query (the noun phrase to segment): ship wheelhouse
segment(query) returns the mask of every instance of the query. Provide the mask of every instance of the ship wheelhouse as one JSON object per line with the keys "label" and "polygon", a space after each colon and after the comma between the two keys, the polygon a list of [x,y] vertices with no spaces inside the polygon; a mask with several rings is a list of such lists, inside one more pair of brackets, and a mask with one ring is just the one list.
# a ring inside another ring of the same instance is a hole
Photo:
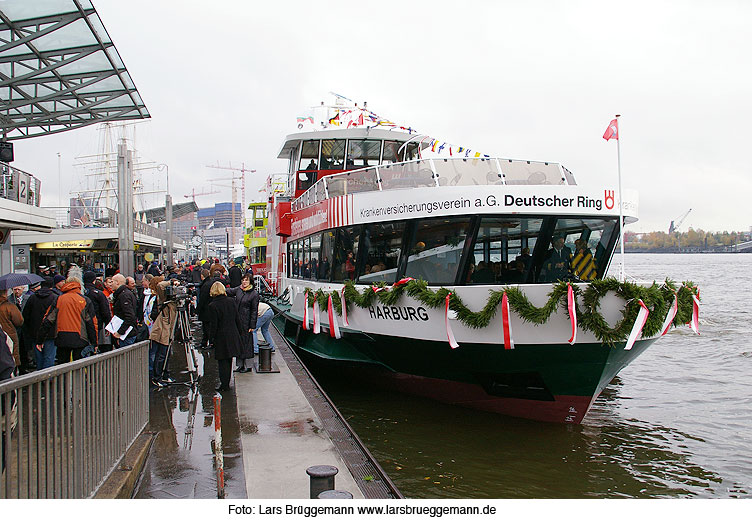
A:
{"label": "ship wheelhouse", "polygon": [[288,160],[289,187],[293,199],[298,198],[318,181],[327,176],[343,172],[419,159],[420,150],[426,146],[420,142],[425,136],[411,136],[401,132],[379,129],[354,128],[343,130],[329,130],[294,134],[288,137],[277,158]]}

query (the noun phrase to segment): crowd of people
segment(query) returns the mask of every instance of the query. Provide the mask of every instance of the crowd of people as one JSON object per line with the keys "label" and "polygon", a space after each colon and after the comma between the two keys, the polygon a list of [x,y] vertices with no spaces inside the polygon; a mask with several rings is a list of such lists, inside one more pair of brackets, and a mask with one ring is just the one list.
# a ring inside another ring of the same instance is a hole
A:
{"label": "crowd of people", "polygon": [[37,371],[140,342],[149,341],[149,382],[158,387],[174,382],[169,373],[169,357],[178,315],[178,303],[167,294],[169,286],[186,285],[195,293],[187,301],[187,308],[201,320],[203,337],[201,349],[213,349],[218,365],[221,391],[228,389],[232,373],[232,359],[236,361],[236,373],[249,372],[254,353],[258,353],[258,331],[262,332],[266,341],[273,347],[269,326],[273,313],[269,305],[262,302],[254,285],[252,268],[243,262],[229,261],[227,268],[215,258],[170,266],[154,262],[137,265],[133,276],[125,276],[116,268],[107,268],[103,275],[71,265],[64,276],[53,266],[38,268],[39,282],[0,291],[0,348],[7,348],[4,355],[0,349],[0,378]]}

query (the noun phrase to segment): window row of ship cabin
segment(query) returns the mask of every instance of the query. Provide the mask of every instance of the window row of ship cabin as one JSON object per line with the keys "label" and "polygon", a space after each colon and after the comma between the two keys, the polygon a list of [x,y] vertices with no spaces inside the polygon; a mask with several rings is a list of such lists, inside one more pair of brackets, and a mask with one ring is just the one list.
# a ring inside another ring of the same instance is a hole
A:
{"label": "window row of ship cabin", "polygon": [[[287,273],[289,277],[322,282],[342,283],[348,280],[364,284],[383,282],[392,283],[403,277],[422,279],[433,285],[462,285],[536,283],[548,283],[563,279],[586,281],[601,277],[605,274],[618,237],[618,218],[487,216],[454,216],[445,218],[411,220],[351,226],[333,229],[287,242]],[[554,241],[563,237],[564,247],[554,256]]]}

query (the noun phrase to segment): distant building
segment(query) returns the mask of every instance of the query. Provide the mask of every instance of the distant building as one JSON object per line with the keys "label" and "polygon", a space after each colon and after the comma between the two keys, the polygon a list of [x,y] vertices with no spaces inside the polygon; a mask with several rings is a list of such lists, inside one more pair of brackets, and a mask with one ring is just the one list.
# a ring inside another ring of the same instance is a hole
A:
{"label": "distant building", "polygon": [[[225,246],[227,242],[227,237],[232,235],[232,205],[229,201],[222,203],[216,203],[213,207],[200,209],[196,215],[199,233],[203,235],[205,240],[209,243],[215,243],[220,246]],[[235,234],[237,239],[233,240],[231,238],[228,242],[232,245],[242,242],[244,233],[243,226],[244,211],[240,203],[235,203]]]}
{"label": "distant building", "polygon": [[[213,207],[200,209],[197,214],[199,229],[206,229],[213,228],[217,229],[232,228],[232,203],[228,202],[223,203],[218,203]],[[237,229],[242,229],[243,223],[244,211],[240,203],[235,203],[235,221]]]}
{"label": "distant building", "polygon": [[198,229],[198,220],[196,212],[192,212],[173,220],[173,233],[188,242],[195,232],[194,229]]}

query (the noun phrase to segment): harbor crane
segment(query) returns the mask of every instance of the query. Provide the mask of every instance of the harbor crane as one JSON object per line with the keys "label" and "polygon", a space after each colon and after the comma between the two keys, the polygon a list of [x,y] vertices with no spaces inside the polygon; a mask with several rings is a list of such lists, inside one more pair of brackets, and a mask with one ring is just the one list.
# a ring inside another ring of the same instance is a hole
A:
{"label": "harbor crane", "polygon": [[[240,172],[240,175],[236,175],[226,178],[221,178],[211,179],[208,181],[214,181],[231,180],[232,184],[232,203],[231,207],[232,219],[232,228],[233,244],[237,240],[235,231],[236,227],[235,214],[236,190],[236,181],[241,180],[241,199],[243,203],[242,210],[247,206],[245,203],[245,176],[246,172],[255,173],[256,169],[249,169],[245,167],[245,163],[241,163],[241,167],[239,168],[234,167],[230,164],[229,166],[212,165],[208,165],[207,168],[212,168],[226,170],[230,170],[236,172]],[[246,224],[245,215],[243,212],[243,232],[245,235]]]}
{"label": "harbor crane", "polygon": [[668,234],[672,234],[678,230],[686,218],[692,210],[691,208],[676,220],[672,220],[670,224]]}
{"label": "harbor crane", "polygon": [[203,191],[203,189],[201,189],[202,191],[198,193],[195,192],[196,188],[192,188],[192,192],[183,196],[186,198],[192,197],[193,202],[195,202],[195,197],[198,196],[208,195],[218,193],[221,191],[217,190]]}

